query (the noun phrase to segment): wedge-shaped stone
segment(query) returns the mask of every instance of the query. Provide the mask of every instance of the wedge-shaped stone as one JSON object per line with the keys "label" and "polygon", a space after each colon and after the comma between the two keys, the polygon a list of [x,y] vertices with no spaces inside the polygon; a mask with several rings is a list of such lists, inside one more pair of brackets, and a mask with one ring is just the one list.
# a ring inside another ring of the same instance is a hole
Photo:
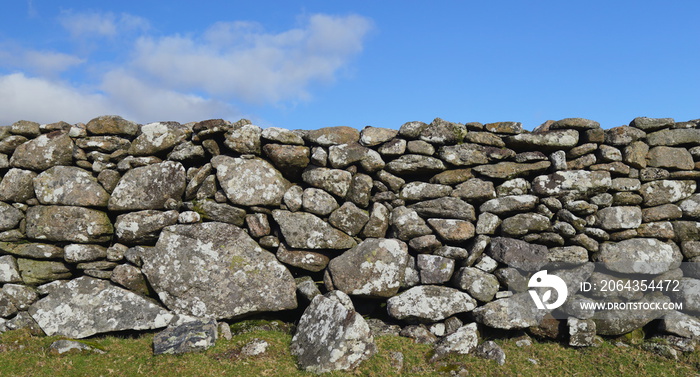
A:
{"label": "wedge-shaped stone", "polygon": [[466,293],[460,291],[456,289],[442,286],[434,286],[424,285],[411,288],[398,295],[391,298],[387,301],[387,308],[388,314],[393,318],[413,322],[437,322],[458,313],[468,312],[472,310],[476,307],[476,301]]}
{"label": "wedge-shaped stone", "polygon": [[116,331],[131,330],[148,330],[167,326],[173,318],[173,314],[153,302],[125,289],[117,287],[106,281],[87,277],[80,277],[56,288],[47,296],[30,306],[29,312],[46,334],[50,336],[59,335],[72,338],[83,338],[96,334]]}
{"label": "wedge-shaped stone", "polygon": [[186,187],[186,176],[184,168],[180,162],[166,161],[161,163],[135,168],[126,172],[119,181],[113,192],[107,207],[112,211],[129,210],[164,209],[168,200],[181,201]]}
{"label": "wedge-shaped stone", "polygon": [[275,210],[272,214],[274,219],[279,225],[284,239],[289,246],[293,248],[306,249],[349,249],[357,244],[351,237],[339,230],[334,228],[324,221],[312,214],[301,212],[292,212],[281,210]]}
{"label": "wedge-shaped stone", "polygon": [[395,295],[403,282],[408,252],[408,247],[404,242],[394,239],[383,239],[369,238],[330,261],[328,268],[335,287],[340,290],[350,295],[356,295],[368,297],[391,297]]}
{"label": "wedge-shaped stone", "polygon": [[665,243],[654,238],[635,238],[613,243],[605,243],[601,244],[599,252],[596,257],[598,261],[603,263],[608,270],[624,273],[660,274],[679,267],[683,258],[679,248],[675,243]]}
{"label": "wedge-shaped stone", "polygon": [[33,184],[36,196],[40,203],[47,205],[51,204],[73,206],[106,207],[110,196],[98,182],[96,178],[89,172],[78,167],[64,166],[55,166],[43,172],[33,179]]}
{"label": "wedge-shaped stone", "polygon": [[228,199],[235,205],[243,205],[247,206],[262,205],[279,206],[286,191],[291,185],[273,165],[261,158],[245,159],[219,155],[211,159],[212,166],[216,169],[216,176]]}

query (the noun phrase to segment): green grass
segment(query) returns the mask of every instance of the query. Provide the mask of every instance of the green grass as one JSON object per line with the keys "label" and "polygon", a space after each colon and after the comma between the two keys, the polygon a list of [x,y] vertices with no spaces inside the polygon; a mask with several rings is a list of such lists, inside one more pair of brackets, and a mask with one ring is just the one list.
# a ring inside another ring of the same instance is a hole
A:
{"label": "green grass", "polygon": [[[22,330],[0,334],[0,377],[25,376],[152,376],[311,376],[312,374],[299,371],[289,350],[291,338],[289,327],[277,325],[267,326],[256,323],[250,327],[234,325],[234,338],[228,341],[220,339],[214,347],[204,352],[176,356],[168,355],[153,356],[151,346],[153,334],[145,334],[134,337],[112,335],[92,338],[91,342],[106,350],[108,354],[79,354],[53,355],[48,352],[49,345],[60,337],[35,337]],[[431,355],[432,346],[414,344],[411,339],[391,336],[376,337],[379,352],[355,371],[330,373],[326,376],[431,376],[450,375],[451,371],[466,369],[469,376],[695,376],[700,364],[700,351],[682,355],[679,361],[664,358],[642,350],[636,346],[616,347],[607,341],[600,347],[576,349],[554,342],[533,342],[532,346],[520,348],[516,346],[515,339],[495,340],[507,354],[506,365],[500,366],[493,361],[480,359],[470,355],[454,355],[435,363],[427,362]],[[264,355],[256,357],[241,357],[240,348],[254,338],[264,339],[271,345]],[[391,356],[393,352],[401,352],[404,356],[403,370],[397,370]]]}

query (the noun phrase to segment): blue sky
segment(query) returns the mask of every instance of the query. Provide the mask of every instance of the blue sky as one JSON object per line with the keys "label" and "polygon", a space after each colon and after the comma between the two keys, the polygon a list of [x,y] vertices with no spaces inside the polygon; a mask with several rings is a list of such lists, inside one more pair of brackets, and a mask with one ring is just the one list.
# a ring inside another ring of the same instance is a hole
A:
{"label": "blue sky", "polygon": [[521,121],[528,130],[551,118],[583,117],[599,121],[606,128],[624,125],[636,116],[671,117],[681,121],[700,118],[700,28],[697,24],[700,1],[431,1],[245,1],[179,0],[159,1],[7,0],[0,15],[0,126],[24,119],[47,123],[59,121],[85,122],[99,115],[116,114],[141,123],[168,120],[185,122],[216,118],[235,120],[246,117],[261,126],[310,129],[340,125],[361,128],[368,125],[395,128],[408,121],[430,121],[437,116],[453,122]]}

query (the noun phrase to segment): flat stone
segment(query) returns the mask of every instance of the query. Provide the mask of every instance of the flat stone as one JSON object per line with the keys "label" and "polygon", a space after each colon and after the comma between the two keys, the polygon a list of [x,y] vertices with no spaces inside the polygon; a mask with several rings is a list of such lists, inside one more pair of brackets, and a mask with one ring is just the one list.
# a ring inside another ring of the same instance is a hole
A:
{"label": "flat stone", "polygon": [[399,195],[401,199],[409,201],[418,201],[439,198],[449,196],[452,192],[452,187],[445,185],[435,184],[420,182],[412,182],[403,186]]}
{"label": "flat stone", "polygon": [[118,241],[126,244],[141,243],[152,243],[157,240],[161,229],[177,223],[179,215],[177,211],[167,211],[145,210],[144,211],[132,212],[117,216],[115,224],[115,233]]}
{"label": "flat stone", "polygon": [[462,220],[451,219],[429,218],[428,223],[442,240],[449,243],[452,242],[462,242],[474,237],[475,231],[474,225],[470,222]]}
{"label": "flat stone", "polygon": [[134,122],[126,120],[119,116],[107,115],[109,116],[102,116],[92,119],[86,124],[86,128],[89,133],[95,135],[118,135],[135,136],[139,130],[139,125]]}
{"label": "flat stone", "polygon": [[700,129],[666,129],[647,134],[647,143],[651,146],[666,146],[689,145],[697,145],[700,141]]}
{"label": "flat stone", "polygon": [[424,127],[422,129],[419,136],[421,140],[431,143],[440,145],[449,144],[454,144],[462,141],[467,131],[466,127],[462,124],[449,122],[436,117],[431,123]]}
{"label": "flat stone", "polygon": [[108,241],[113,233],[114,229],[106,213],[101,211],[81,207],[67,206],[34,206],[27,210],[26,218],[27,222],[26,233],[28,238],[36,240],[60,241],[87,243],[98,243]]}
{"label": "flat stone", "polygon": [[76,140],[76,146],[82,149],[90,151],[96,151],[104,153],[111,153],[120,150],[128,150],[131,144],[130,140],[117,136],[92,136],[88,137],[83,137]]}
{"label": "flat stone", "polygon": [[442,161],[436,158],[427,156],[411,154],[406,154],[386,164],[385,169],[391,173],[398,175],[426,174],[437,173],[446,170],[446,167]]}
{"label": "flat stone", "polygon": [[333,145],[347,144],[359,141],[360,135],[359,131],[353,128],[344,126],[337,127],[327,127],[309,131],[305,136],[306,140],[311,143],[326,147]]}
{"label": "flat stone", "polygon": [[424,218],[439,218],[458,219],[470,221],[475,221],[476,219],[474,207],[470,204],[458,198],[452,197],[444,197],[440,198],[418,202],[407,207],[414,210],[420,216]]}
{"label": "flat stone", "polygon": [[597,255],[597,260],[603,264],[608,270],[624,273],[659,274],[663,273],[675,268],[679,267],[683,257],[678,247],[673,243],[665,243],[653,238],[634,238],[615,243],[605,243],[601,244],[599,253]]}
{"label": "flat stone", "polygon": [[36,196],[40,203],[46,205],[50,204],[75,206],[106,207],[110,196],[98,182],[91,173],[77,167],[63,166],[55,166],[43,172],[33,179],[33,184]]}
{"label": "flat stone", "polygon": [[303,250],[289,250],[282,244],[280,244],[277,250],[276,256],[279,261],[287,265],[303,269],[308,271],[317,272],[322,271],[328,265],[330,258],[326,255],[315,252]]}
{"label": "flat stone", "polygon": [[371,147],[379,145],[389,141],[398,135],[398,130],[385,128],[379,128],[370,126],[366,126],[360,133],[360,144]]}
{"label": "flat stone", "polygon": [[181,163],[172,161],[166,161],[161,163],[135,168],[126,172],[119,181],[109,200],[108,207],[111,211],[130,210],[159,209],[164,209],[168,200],[181,201],[186,187],[186,175],[185,170]]}
{"label": "flat stone", "polygon": [[551,124],[550,129],[554,130],[561,129],[569,129],[582,130],[595,129],[600,128],[599,122],[583,118],[564,118],[566,119],[558,120]]}
{"label": "flat stone", "polygon": [[392,297],[397,293],[403,280],[408,253],[408,247],[404,242],[395,239],[373,238],[368,238],[336,258],[332,259],[328,266],[334,286],[338,289],[350,295],[356,295],[366,297]]}
{"label": "flat stone", "polygon": [[613,310],[597,312],[593,319],[596,325],[596,331],[598,335],[617,336],[628,333],[644,326],[653,320],[661,317],[666,314],[663,310],[655,309],[671,302],[668,297],[657,292],[654,294],[648,294],[638,301],[640,307],[646,306],[651,309],[627,310]]}
{"label": "flat stone", "polygon": [[541,161],[532,163],[500,162],[496,164],[486,165],[482,165],[474,167],[473,170],[480,174],[491,178],[502,179],[510,179],[525,175],[541,173],[550,167],[551,162],[547,161]]}
{"label": "flat stone", "polygon": [[73,151],[74,145],[72,140],[67,134],[58,131],[41,135],[17,147],[11,157],[10,162],[12,167],[39,171],[43,171],[53,166],[62,165],[71,165],[73,161]]}
{"label": "flat stone", "polygon": [[220,155],[212,158],[211,162],[216,171],[217,178],[227,197],[235,205],[252,206],[256,205],[271,206],[279,206],[286,191],[291,185],[273,165],[263,159],[257,158],[250,159],[229,157],[229,156]]}
{"label": "flat stone", "polygon": [[[283,310],[296,308],[296,285],[290,272],[269,252],[265,251],[240,228],[226,223],[209,222],[189,225],[173,225],[163,230],[155,247],[140,257],[143,261],[142,271],[163,303],[173,311],[197,317],[211,316],[218,319],[235,318],[248,313]],[[264,296],[258,292],[268,292]]]}
{"label": "flat stone", "polygon": [[518,122],[496,122],[492,123],[484,124],[484,128],[485,130],[493,133],[508,134],[512,135],[521,133],[523,131],[522,127],[522,123]]}
{"label": "flat stone", "polygon": [[309,168],[301,175],[304,182],[314,187],[322,189],[330,193],[343,198],[345,197],[350,187],[352,180],[352,174],[346,170],[323,168]]}
{"label": "flat stone", "polygon": [[538,325],[546,313],[546,310],[538,310],[534,304],[532,298],[528,292],[521,292],[509,297],[495,300],[478,307],[472,311],[475,319],[477,322],[492,328],[501,329],[520,329]]}
{"label": "flat stone", "polygon": [[690,197],[695,192],[697,185],[695,181],[683,180],[685,181],[671,180],[660,180],[646,183],[642,185],[640,191],[644,199],[645,206],[656,206],[669,203],[673,203]]}
{"label": "flat stone", "polygon": [[496,195],[493,182],[476,178],[472,178],[456,186],[451,195],[468,201],[470,200],[479,201],[491,199],[496,197]]}
{"label": "flat stone", "polygon": [[491,199],[483,203],[479,208],[480,212],[488,212],[496,214],[503,214],[513,212],[524,212],[533,209],[539,200],[537,196],[531,195],[514,195],[512,196],[507,196]]}
{"label": "flat stone", "polygon": [[627,145],[646,136],[646,133],[638,128],[626,126],[621,126],[605,130],[604,140],[605,144],[610,145]]}
{"label": "flat stone", "polygon": [[508,146],[514,148],[520,148],[528,150],[554,150],[569,149],[576,146],[579,140],[579,134],[577,130],[571,129],[563,129],[559,130],[554,130],[543,133],[523,133],[516,135],[507,137],[505,140]]}
{"label": "flat stone", "polygon": [[570,194],[589,195],[606,191],[612,186],[612,181],[609,172],[600,171],[570,170],[568,171],[559,171],[552,174],[539,176],[534,179],[532,185],[532,189],[535,194],[543,196],[564,196]]}
{"label": "flat stone", "polygon": [[298,134],[293,131],[281,128],[275,127],[270,127],[263,129],[261,135],[262,139],[268,140],[272,142],[289,145],[304,145],[304,141],[302,137]]}
{"label": "flat stone", "polygon": [[349,249],[357,244],[351,237],[330,225],[312,214],[300,212],[295,213],[282,210],[275,210],[272,214],[274,219],[278,224],[286,242],[291,248],[308,249]]}
{"label": "flat stone", "polygon": [[193,321],[188,322],[178,325],[170,326],[164,330],[155,335],[153,341],[153,355],[168,354],[180,354],[203,351],[214,346],[217,338],[217,328],[215,319],[203,320],[198,319]]}
{"label": "flat stone", "polygon": [[245,219],[246,211],[242,209],[223,203],[219,203],[211,199],[204,199],[202,200],[197,200],[192,202],[192,207],[191,209],[198,213],[203,219],[220,222],[229,223],[238,226],[243,226]]}
{"label": "flat stone", "polygon": [[50,336],[58,335],[74,338],[83,338],[96,334],[108,332],[128,330],[145,330],[166,327],[173,317],[171,313],[151,301],[124,289],[112,285],[107,281],[86,277],[79,277],[53,290],[48,295],[32,305],[29,309],[29,313],[40,326],[45,333]]}
{"label": "flat stone", "polygon": [[631,121],[629,125],[640,129],[646,132],[655,131],[664,128],[669,128],[673,126],[675,122],[673,118],[657,118],[641,117],[637,117]]}
{"label": "flat stone", "polygon": [[49,353],[53,355],[71,354],[80,353],[90,353],[105,354],[106,351],[89,345],[83,342],[65,339],[61,339],[52,343],[49,347]]}
{"label": "flat stone", "polygon": [[434,286],[422,285],[407,290],[387,300],[387,309],[389,316],[396,319],[414,322],[437,322],[456,314],[472,311],[476,306],[476,301],[467,294],[456,289],[442,286]]}
{"label": "flat stone", "polygon": [[540,214],[532,213],[521,213],[504,219],[501,225],[501,230],[504,236],[522,236],[534,232],[543,232],[549,230],[551,226],[549,218]]}
{"label": "flat stone", "polygon": [[636,206],[614,206],[601,209],[597,212],[596,216],[601,228],[606,230],[635,229],[641,225],[642,221],[642,209]]}
{"label": "flat stone", "polygon": [[512,267],[527,271],[536,271],[541,269],[547,262],[547,255],[548,251],[547,247],[541,245],[531,244],[524,241],[511,238],[499,237],[495,237],[491,239],[490,247],[486,250],[488,255],[498,261]]}

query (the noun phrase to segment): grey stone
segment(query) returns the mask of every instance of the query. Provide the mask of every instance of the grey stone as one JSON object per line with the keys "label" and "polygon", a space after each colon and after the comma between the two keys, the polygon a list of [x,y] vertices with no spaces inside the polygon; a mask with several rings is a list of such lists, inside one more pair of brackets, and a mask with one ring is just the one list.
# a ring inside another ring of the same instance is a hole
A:
{"label": "grey stone", "polygon": [[40,125],[39,123],[23,120],[21,120],[14,123],[10,126],[9,132],[13,134],[20,135],[27,137],[32,138],[36,137],[40,135]]}
{"label": "grey stone", "polygon": [[323,168],[309,168],[301,175],[304,182],[314,187],[322,189],[330,193],[338,196],[344,198],[349,190],[352,179],[352,174],[346,170]]}
{"label": "grey stone", "polygon": [[476,307],[476,301],[467,294],[452,288],[440,286],[418,286],[407,290],[387,300],[387,310],[390,317],[400,320],[423,322],[435,322],[443,320],[457,313],[469,312]]}
{"label": "grey stone", "polygon": [[11,202],[18,202],[23,203],[35,197],[33,185],[33,180],[37,175],[36,173],[28,170],[16,169],[13,168],[7,171],[0,182],[0,201]]}
{"label": "grey stone", "polygon": [[176,122],[156,122],[145,125],[141,127],[141,133],[133,141],[128,151],[130,155],[137,156],[145,156],[154,155],[160,152],[170,150],[177,144],[186,140],[189,131],[183,126]]}
{"label": "grey stone", "polygon": [[212,158],[211,162],[216,171],[217,178],[227,197],[235,205],[242,205],[246,206],[263,205],[279,206],[286,191],[291,185],[273,165],[263,159],[257,158],[250,159],[240,158],[233,158],[228,156],[220,155]]}
{"label": "grey stone", "polygon": [[484,130],[494,133],[507,134],[518,134],[522,132],[522,124],[519,122],[497,122],[493,123],[484,124]]}
{"label": "grey stone", "polygon": [[456,186],[452,194],[452,196],[458,197],[467,201],[471,200],[480,201],[495,198],[496,195],[493,182],[476,178],[472,178]]}
{"label": "grey stone", "polygon": [[446,170],[446,167],[442,161],[433,157],[413,154],[406,154],[386,164],[385,169],[391,173],[398,175],[428,174],[433,173],[437,173]]}
{"label": "grey stone", "polygon": [[548,175],[539,176],[534,179],[532,185],[532,189],[535,194],[546,196],[563,196],[571,194],[588,195],[605,191],[611,187],[612,181],[609,172],[599,171],[571,170],[569,171],[561,171]]}
{"label": "grey stone", "polygon": [[641,117],[637,117],[630,122],[630,126],[638,128],[647,132],[656,130],[664,128],[669,128],[673,126],[675,122],[673,118],[655,118]]}
{"label": "grey stone", "polygon": [[700,280],[692,278],[684,277],[679,280],[678,291],[674,291],[666,292],[673,298],[674,302],[681,303],[684,312],[688,313],[692,313],[696,315],[700,312]]}
{"label": "grey stone", "polygon": [[135,293],[145,296],[148,296],[151,291],[145,277],[139,268],[128,264],[122,264],[115,267],[114,268],[110,278],[111,281],[120,285]]}
{"label": "grey stone", "polygon": [[317,285],[314,281],[310,276],[304,276],[295,279],[297,286],[297,295],[305,299],[310,303],[316,296],[320,296],[321,293]]}
{"label": "grey stone", "polygon": [[642,185],[640,191],[644,199],[644,204],[647,206],[656,206],[669,203],[673,203],[687,198],[695,192],[697,185],[695,181],[661,180],[646,183]]}
{"label": "grey stone", "polygon": [[256,125],[246,124],[238,127],[235,127],[227,131],[225,135],[224,143],[228,148],[237,153],[244,154],[255,154],[259,155],[261,151],[261,140],[262,129]]}
{"label": "grey stone", "polygon": [[7,283],[18,283],[22,281],[16,259],[10,255],[2,255],[0,258],[0,283],[4,284]]}
{"label": "grey stone", "polygon": [[564,118],[566,119],[558,120],[551,124],[550,129],[554,130],[561,129],[573,129],[580,130],[595,129],[600,128],[599,122],[583,118]]}
{"label": "grey stone", "polygon": [[157,240],[160,230],[167,226],[176,224],[178,221],[178,211],[167,211],[145,210],[144,211],[132,212],[117,216],[115,224],[115,234],[118,241],[128,244],[139,243],[151,243]]}
{"label": "grey stone", "polygon": [[274,210],[272,213],[274,219],[278,224],[286,242],[291,248],[308,249],[348,249],[355,246],[356,242],[351,237],[337,229],[333,228],[329,224],[312,214],[300,212],[295,213],[282,210]]}
{"label": "grey stone", "polygon": [[360,144],[371,147],[379,145],[389,141],[398,135],[398,130],[385,128],[379,128],[370,126],[366,126],[360,133]]}
{"label": "grey stone", "polygon": [[435,346],[435,352],[430,360],[433,361],[439,360],[450,354],[460,354],[465,355],[470,353],[477,348],[479,337],[476,323],[470,323],[459,328],[453,333],[442,338]]}
{"label": "grey stone", "polygon": [[18,267],[22,278],[22,280],[25,284],[34,286],[50,282],[56,280],[72,278],[72,274],[68,268],[64,263],[56,261],[39,261],[31,259],[19,258],[17,260]]}
{"label": "grey stone", "polygon": [[401,199],[409,201],[418,201],[439,198],[449,196],[452,191],[452,187],[445,185],[435,184],[420,182],[412,182],[403,186],[399,195]]}
{"label": "grey stone", "polygon": [[106,206],[110,196],[90,173],[82,169],[76,167],[62,166],[54,166],[35,177],[33,181],[35,193],[37,198],[41,204],[49,204],[100,207]]}
{"label": "grey stone", "polygon": [[394,192],[398,192],[405,184],[405,180],[390,173],[384,170],[383,170],[376,173],[376,178],[381,182],[385,184],[388,188]]}
{"label": "grey stone", "polygon": [[28,238],[37,240],[60,241],[88,243],[96,243],[108,241],[113,233],[113,227],[106,213],[96,210],[81,207],[67,206],[34,206],[27,210],[26,218],[27,222],[26,231]]}
{"label": "grey stone", "polygon": [[407,141],[403,139],[393,139],[383,144],[378,148],[378,152],[382,155],[387,156],[399,156],[404,154],[406,150]]}
{"label": "grey stone", "polygon": [[551,162],[547,161],[541,161],[533,163],[519,163],[507,161],[489,165],[482,165],[474,167],[473,170],[480,174],[491,178],[502,179],[510,179],[525,175],[535,174],[544,172],[551,166]]}
{"label": "grey stone", "polygon": [[481,235],[486,234],[490,235],[495,234],[496,230],[500,225],[502,221],[500,219],[497,215],[487,212],[482,212],[479,216],[475,230],[477,234]]}
{"label": "grey stone", "polygon": [[683,257],[678,247],[673,243],[665,243],[653,238],[634,238],[615,243],[604,243],[600,246],[600,250],[596,257],[597,261],[603,263],[608,270],[624,273],[660,274],[675,268],[679,267]]}
{"label": "grey stone", "polygon": [[530,295],[528,292],[521,292],[509,297],[495,300],[487,303],[473,310],[474,317],[477,322],[496,329],[520,329],[538,325],[546,313],[546,310],[538,310],[534,304]]}
{"label": "grey stone", "polygon": [[390,217],[390,223],[395,231],[397,238],[406,241],[419,236],[427,235],[431,233],[431,229],[428,227],[423,219],[419,217],[415,210],[401,206],[392,210]]}
{"label": "grey stone", "polygon": [[533,232],[543,232],[549,230],[551,226],[549,219],[545,216],[534,213],[520,213],[502,220],[501,228],[502,234],[506,236],[521,236]]}
{"label": "grey stone", "polygon": [[359,208],[352,202],[346,202],[337,209],[329,216],[328,221],[330,224],[351,236],[359,234],[367,222],[369,221],[370,217],[366,211]]}
{"label": "grey stone", "polygon": [[481,358],[495,361],[499,365],[504,365],[506,361],[506,355],[504,351],[493,341],[490,340],[483,343],[476,347],[474,351],[474,355]]}
{"label": "grey stone", "polygon": [[335,288],[340,290],[350,295],[357,295],[367,297],[392,297],[397,293],[404,278],[408,251],[408,247],[404,242],[394,239],[383,239],[368,238],[353,248],[345,252],[341,255],[331,260],[328,266]]}
{"label": "grey stone", "polygon": [[474,178],[474,176],[471,169],[452,169],[436,174],[430,179],[430,183],[434,183],[448,185],[455,185],[464,182],[469,179]]}
{"label": "grey stone", "polygon": [[597,343],[596,338],[596,325],[594,321],[590,319],[580,319],[572,317],[568,317],[567,324],[569,331],[569,345],[575,347],[586,347],[593,346]]}
{"label": "grey stone", "polygon": [[291,344],[291,353],[297,358],[297,362],[301,369],[318,374],[338,370],[351,370],[376,353],[377,349],[370,328],[363,318],[352,307],[348,308],[335,297],[316,296],[301,317]]}
{"label": "grey stone", "polygon": [[474,237],[475,233],[475,228],[472,223],[464,220],[432,218],[428,220],[428,224],[442,240],[448,243],[457,242],[455,243],[460,243]]}
{"label": "grey stone", "polygon": [[262,130],[261,136],[263,139],[278,143],[290,145],[304,145],[304,141],[302,137],[293,131],[281,128],[275,127],[270,127]]}
{"label": "grey stone", "polygon": [[455,261],[452,259],[436,255],[424,254],[418,254],[416,260],[416,264],[419,271],[421,283],[426,285],[431,284],[441,284],[450,280],[454,271]]}
{"label": "grey stone", "polygon": [[499,237],[491,238],[490,248],[487,249],[487,254],[491,257],[500,262],[512,267],[527,271],[536,271],[541,269],[547,262],[547,247],[541,245],[531,244],[524,241],[511,238]]}
{"label": "grey stone", "polygon": [[90,151],[96,151],[104,153],[111,153],[120,150],[128,150],[131,144],[130,140],[117,136],[92,136],[88,137],[83,137],[76,140],[76,146],[82,149]]}
{"label": "grey stone", "polygon": [[593,320],[596,325],[596,331],[598,335],[617,336],[628,333],[636,329],[644,326],[653,320],[659,318],[665,314],[665,311],[659,309],[672,301],[667,297],[657,292],[654,293],[645,295],[641,300],[637,301],[640,307],[645,306],[651,309],[627,310],[613,310],[597,312]]}
{"label": "grey stone", "polygon": [[384,238],[389,225],[389,220],[390,214],[388,209],[382,203],[374,203],[370,212],[369,218],[361,233],[361,237],[366,238]]}
{"label": "grey stone", "polygon": [[279,170],[289,175],[297,175],[310,164],[310,152],[308,147],[295,145],[266,144],[263,149],[266,155]]}
{"label": "grey stone", "polygon": [[649,146],[642,141],[634,141],[627,145],[624,150],[623,161],[627,164],[633,167],[642,169],[647,167],[647,160],[646,158],[649,150]]}
{"label": "grey stone", "polygon": [[523,133],[516,135],[507,137],[505,141],[509,147],[520,148],[531,150],[552,150],[567,149],[577,146],[579,139],[579,134],[577,130],[571,129],[563,129],[561,130],[555,130],[544,133]]}
{"label": "grey stone", "polygon": [[[295,284],[290,272],[270,253],[264,250],[241,229],[230,224],[212,222],[190,225],[173,225],[163,230],[155,247],[140,257],[143,261],[142,271],[163,303],[173,311],[197,317],[212,316],[218,319],[233,318],[250,313],[291,309],[296,308]],[[260,295],[261,290],[269,293],[265,295]]]}
{"label": "grey stone", "polygon": [[507,196],[491,199],[483,203],[480,207],[480,212],[488,212],[496,214],[502,214],[514,212],[524,212],[533,209],[538,202],[538,197],[533,195],[513,195],[511,196]]}
{"label": "grey stone", "polygon": [[71,165],[73,161],[73,150],[74,146],[73,142],[67,133],[58,131],[47,134],[44,134],[21,145],[16,148],[10,160],[11,167],[40,171],[45,170],[53,166],[62,165]]}
{"label": "grey stone", "polygon": [[635,229],[641,225],[642,221],[642,209],[636,206],[614,206],[599,210],[596,215],[601,228],[605,230]]}
{"label": "grey stone", "polygon": [[20,210],[6,203],[0,201],[0,231],[3,231],[13,229],[17,227],[22,219],[24,219],[24,213]]}
{"label": "grey stone", "polygon": [[666,168],[682,170],[692,170],[696,167],[692,156],[686,148],[675,148],[663,146],[658,146],[649,150],[648,155],[647,153],[648,166],[660,168]]}
{"label": "grey stone", "polygon": [[548,264],[558,267],[573,266],[586,263],[589,259],[588,252],[584,247],[578,246],[565,246],[563,247],[558,247],[550,248],[548,254],[547,253]]}
{"label": "grey stone", "polygon": [[334,145],[353,143],[358,141],[360,137],[359,131],[350,127],[340,126],[338,127],[327,127],[309,131],[305,136],[305,139],[311,143],[326,147]]}
{"label": "grey stone", "polygon": [[329,214],[339,207],[337,202],[334,197],[321,189],[312,188],[308,188],[304,190],[302,197],[302,208],[306,211],[318,215],[325,216]]}
{"label": "grey stone", "polygon": [[487,273],[479,269],[472,267],[462,267],[455,275],[452,282],[456,287],[467,292],[472,297],[483,302],[487,302],[492,301],[500,286],[498,279],[492,274]]}
{"label": "grey stone", "polygon": [[122,177],[113,192],[108,204],[109,210],[133,210],[156,209],[164,209],[168,200],[181,201],[186,187],[186,176],[184,168],[180,162],[167,161],[157,164],[135,168],[126,172]]}
{"label": "grey stone", "polygon": [[217,328],[215,319],[197,319],[197,320],[186,322],[182,324],[169,327],[154,336],[153,343],[153,351],[154,355],[167,354],[180,354],[203,351],[214,346],[217,339]]}
{"label": "grey stone", "polygon": [[659,322],[659,330],[686,338],[696,339],[700,338],[700,322],[697,318],[681,312],[679,311],[672,311],[663,316]]}
{"label": "grey stone", "polygon": [[659,146],[694,145],[700,144],[700,129],[667,129],[654,132],[647,135],[647,143],[651,146]]}
{"label": "grey stone", "polygon": [[328,157],[328,161],[333,168],[344,168],[352,164],[359,163],[365,171],[372,173],[383,168],[385,164],[378,152],[362,146],[359,144],[355,143],[353,144],[344,144],[332,146],[329,147]]}
{"label": "grey stone", "polygon": [[139,130],[139,125],[134,122],[126,120],[121,117],[112,115],[98,117],[91,120],[86,124],[86,128],[89,133],[95,135],[118,135],[135,136]]}
{"label": "grey stone", "polygon": [[419,136],[421,140],[435,144],[441,145],[446,144],[454,144],[462,141],[467,131],[466,127],[462,124],[449,122],[436,117],[432,122],[422,129]]}
{"label": "grey stone", "polygon": [[65,339],[61,339],[52,343],[49,347],[49,353],[56,355],[60,355],[68,353],[90,353],[105,354],[106,351],[89,345],[83,342]]}
{"label": "grey stone", "polygon": [[407,152],[414,154],[420,154],[424,155],[431,156],[435,153],[435,147],[431,144],[425,141],[421,140],[412,140],[407,143]]}
{"label": "grey stone", "polygon": [[261,339],[255,338],[244,346],[241,350],[241,355],[246,357],[257,356],[264,354],[269,346],[269,343],[266,341]]}
{"label": "grey stone", "polygon": [[358,173],[353,176],[351,183],[346,196],[346,200],[348,200],[363,208],[369,207],[373,185],[373,181],[371,177],[365,174],[360,174]]}
{"label": "grey stone", "polygon": [[522,178],[518,178],[509,180],[496,187],[496,193],[498,197],[504,196],[515,195],[523,195],[527,194],[530,188],[530,183]]}
{"label": "grey stone", "polygon": [[637,128],[626,126],[614,127],[616,128],[606,129],[604,132],[605,144],[612,145],[627,145],[646,136],[645,132]]}
{"label": "grey stone", "polygon": [[490,162],[490,160],[486,152],[486,147],[480,145],[468,143],[470,144],[462,144],[446,146],[439,149],[439,155],[442,160],[456,166],[463,166],[465,167],[477,165],[486,164]]}
{"label": "grey stone", "polygon": [[700,218],[700,194],[693,194],[680,202],[678,206],[681,209],[684,216],[695,219]]}
{"label": "grey stone", "polygon": [[106,247],[98,245],[72,244],[64,246],[65,254],[65,258],[66,262],[72,263],[89,262],[106,258],[107,254]]}
{"label": "grey stone", "polygon": [[2,290],[2,294],[9,299],[12,304],[20,311],[26,311],[28,307],[39,299],[39,295],[35,289],[24,285],[16,284],[4,284]]}
{"label": "grey stone", "polygon": [[243,226],[245,220],[246,212],[245,210],[223,203],[218,203],[212,199],[194,200],[191,209],[198,213],[203,219],[220,222],[229,223],[238,226]]}
{"label": "grey stone", "polygon": [[408,208],[413,209],[420,216],[424,218],[439,218],[458,219],[470,221],[476,221],[474,206],[458,198],[452,197],[443,197],[441,198],[433,199],[419,202],[408,206]]}
{"label": "grey stone", "polygon": [[295,212],[301,209],[303,202],[303,195],[304,189],[297,185],[293,185],[286,191],[283,197],[284,203],[290,211]]}
{"label": "grey stone", "polygon": [[82,277],[73,280],[55,289],[47,296],[36,302],[29,309],[29,313],[48,336],[59,335],[74,338],[83,338],[100,333],[127,330],[142,330],[153,329],[167,326],[173,317],[171,313],[151,301],[124,289],[113,286],[107,281],[86,277]]}
{"label": "grey stone", "polygon": [[302,250],[289,250],[282,244],[280,244],[277,250],[276,255],[277,259],[284,264],[314,272],[322,271],[328,264],[330,259],[326,255],[310,251]]}

